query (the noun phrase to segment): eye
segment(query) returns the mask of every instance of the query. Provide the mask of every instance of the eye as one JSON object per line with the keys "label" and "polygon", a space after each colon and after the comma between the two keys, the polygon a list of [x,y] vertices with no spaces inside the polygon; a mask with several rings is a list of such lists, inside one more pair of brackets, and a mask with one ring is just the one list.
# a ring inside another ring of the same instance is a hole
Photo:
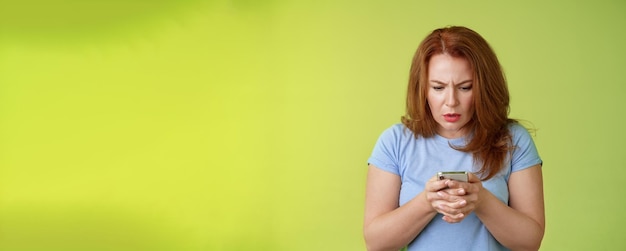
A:
{"label": "eye", "polygon": [[462,91],[468,91],[472,89],[472,86],[462,86],[458,88]]}
{"label": "eye", "polygon": [[432,89],[438,91],[442,90],[445,88],[441,86],[432,86]]}

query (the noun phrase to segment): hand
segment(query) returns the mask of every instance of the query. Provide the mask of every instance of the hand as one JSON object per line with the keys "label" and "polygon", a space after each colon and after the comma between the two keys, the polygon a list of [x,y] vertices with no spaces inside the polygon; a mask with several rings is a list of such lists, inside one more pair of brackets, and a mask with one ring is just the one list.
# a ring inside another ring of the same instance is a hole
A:
{"label": "hand", "polygon": [[441,180],[440,181],[436,175],[425,184],[425,196],[433,211],[440,213],[453,219],[459,219],[457,222],[461,221],[465,216],[460,212],[453,212],[466,205],[466,201],[459,198],[465,194],[465,190],[460,188],[453,189],[448,186],[450,179]]}
{"label": "hand", "polygon": [[460,222],[468,215],[476,209],[481,200],[479,194],[483,189],[481,180],[475,175],[469,172],[468,177],[468,182],[464,182],[446,179],[447,180],[437,180],[436,176],[430,179],[426,185],[426,197],[435,211],[444,215],[443,220],[450,223],[456,223]]}

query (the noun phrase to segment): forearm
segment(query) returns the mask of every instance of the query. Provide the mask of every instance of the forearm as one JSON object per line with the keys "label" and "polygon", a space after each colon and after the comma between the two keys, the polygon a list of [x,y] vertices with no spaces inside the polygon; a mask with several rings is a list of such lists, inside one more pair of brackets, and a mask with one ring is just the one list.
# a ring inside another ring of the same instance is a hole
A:
{"label": "forearm", "polygon": [[475,210],[476,215],[483,223],[496,240],[508,248],[514,250],[538,250],[542,240],[544,232],[543,225],[527,215],[508,206],[502,202],[487,190],[484,190],[484,198],[480,207]]}
{"label": "forearm", "polygon": [[371,251],[376,250],[398,250],[410,243],[424,228],[432,219],[437,213],[432,209],[423,192],[402,206],[392,211],[377,217],[364,227],[364,235],[367,249]]}

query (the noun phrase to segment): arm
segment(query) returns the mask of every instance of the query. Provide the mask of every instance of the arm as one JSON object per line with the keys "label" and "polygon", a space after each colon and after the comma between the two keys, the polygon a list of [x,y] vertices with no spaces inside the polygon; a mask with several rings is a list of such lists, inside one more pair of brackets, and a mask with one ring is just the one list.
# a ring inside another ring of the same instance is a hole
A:
{"label": "arm", "polygon": [[512,173],[509,179],[509,206],[498,200],[495,196],[485,189],[481,189],[479,197],[482,198],[480,204],[476,207],[475,213],[485,225],[492,235],[503,245],[513,250],[538,250],[540,246],[544,233],[545,227],[545,221],[543,187],[541,165],[535,165],[535,166],[519,171]]}
{"label": "arm", "polygon": [[[368,172],[366,188],[364,223],[364,236],[366,244],[368,250],[398,250],[405,246],[413,240],[433,218],[437,213],[432,207],[424,191],[399,208],[399,200],[401,181],[399,176],[391,173],[386,172],[370,164]],[[439,182],[429,182],[434,189],[439,190],[446,185]],[[438,185],[442,187],[433,187]]]}

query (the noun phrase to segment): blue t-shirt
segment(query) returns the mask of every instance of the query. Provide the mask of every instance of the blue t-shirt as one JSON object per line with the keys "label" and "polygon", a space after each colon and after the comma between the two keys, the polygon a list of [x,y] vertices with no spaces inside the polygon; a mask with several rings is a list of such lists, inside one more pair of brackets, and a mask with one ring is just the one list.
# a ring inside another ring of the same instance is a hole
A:
{"label": "blue t-shirt", "polygon": [[[384,131],[378,140],[367,162],[383,170],[400,176],[401,182],[401,188],[399,198],[399,206],[403,205],[424,190],[425,183],[439,171],[464,171],[475,172],[480,168],[473,165],[473,159],[471,154],[452,149],[449,145],[462,146],[466,143],[466,138],[447,139],[439,135],[427,138],[421,137],[415,138],[413,133],[403,125],[399,123]],[[453,224],[443,221],[441,213],[437,215],[408,246],[408,250],[508,250],[495,239],[475,214],[471,213],[462,222]],[[483,182],[483,186],[503,202],[508,204],[509,195],[508,190],[508,180],[511,173],[542,163],[532,139],[527,130],[519,124],[510,124],[509,128],[513,141],[514,149],[507,159],[505,168],[489,180]]]}

